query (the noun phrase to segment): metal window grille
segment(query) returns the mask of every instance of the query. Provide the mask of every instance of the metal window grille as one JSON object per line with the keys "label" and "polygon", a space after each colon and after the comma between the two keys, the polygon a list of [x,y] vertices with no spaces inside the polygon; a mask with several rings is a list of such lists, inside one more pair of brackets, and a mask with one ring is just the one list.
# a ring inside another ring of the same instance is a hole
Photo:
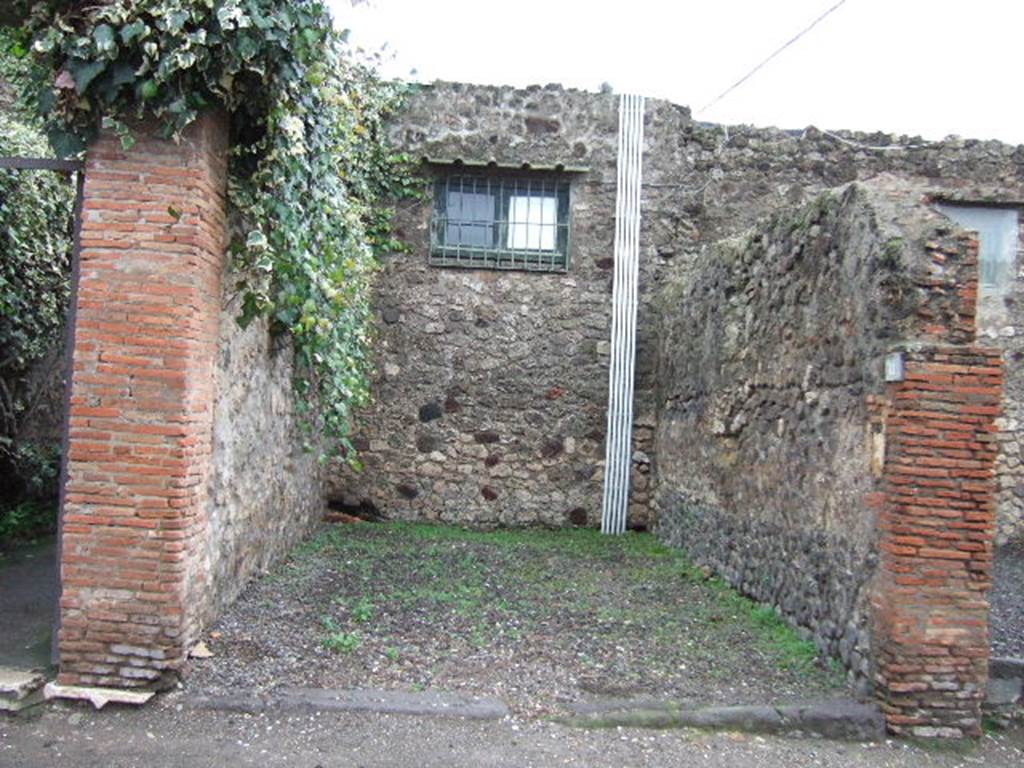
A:
{"label": "metal window grille", "polygon": [[569,181],[556,175],[473,173],[458,172],[441,176],[435,181],[431,239],[430,263],[435,266],[538,271],[567,271],[570,237],[569,212]]}

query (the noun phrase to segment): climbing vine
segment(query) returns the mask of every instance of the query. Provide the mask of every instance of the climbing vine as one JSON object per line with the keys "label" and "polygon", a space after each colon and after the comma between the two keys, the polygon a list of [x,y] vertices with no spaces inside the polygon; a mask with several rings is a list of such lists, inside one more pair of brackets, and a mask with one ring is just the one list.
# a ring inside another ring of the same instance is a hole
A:
{"label": "climbing vine", "polygon": [[[58,459],[57,446],[46,436],[55,400],[59,395],[60,355],[68,288],[73,197],[73,188],[69,180],[51,172],[0,170],[0,542],[19,527],[12,524],[16,506],[31,497],[46,497],[54,494]],[[15,88],[27,84],[30,66],[12,52],[16,42],[10,34],[0,29],[0,156],[45,156],[50,152],[45,138],[33,121],[28,107],[16,98]]]}
{"label": "climbing vine", "polygon": [[312,0],[126,0],[35,3],[25,26],[25,41],[49,75],[38,84],[38,104],[52,145],[62,156],[81,152],[102,127],[115,130],[130,147],[134,120],[155,117],[167,139],[177,140],[204,109],[221,107],[229,115],[232,147],[229,188],[233,235],[230,252],[241,303],[241,324],[266,316],[273,331],[291,333],[296,356],[296,385],[306,423],[318,427],[330,445],[352,450],[347,437],[353,409],[368,399],[369,294],[376,253],[401,247],[392,239],[386,200],[414,192],[415,185],[403,156],[387,149],[382,125],[401,100],[402,86],[381,80],[353,54],[322,1]]}

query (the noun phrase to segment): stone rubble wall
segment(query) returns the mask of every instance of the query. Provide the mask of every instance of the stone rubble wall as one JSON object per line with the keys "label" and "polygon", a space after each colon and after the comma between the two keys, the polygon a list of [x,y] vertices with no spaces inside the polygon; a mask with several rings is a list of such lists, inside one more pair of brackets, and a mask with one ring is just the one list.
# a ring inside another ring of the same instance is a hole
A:
{"label": "stone rubble wall", "polygon": [[207,569],[216,588],[204,608],[208,622],[234,600],[251,579],[265,571],[312,531],[323,518],[324,504],[321,473],[316,443],[308,446],[309,436],[303,433],[296,416],[291,343],[288,338],[271,338],[266,321],[256,320],[244,329],[237,324],[238,308],[233,289],[227,285],[220,320],[220,337],[215,373],[216,398],[213,417],[213,440],[207,509],[209,534],[206,543]]}
{"label": "stone rubble wall", "polygon": [[840,659],[865,687],[870,679],[870,636],[865,588],[877,564],[873,493],[881,468],[880,448],[865,396],[880,389],[882,360],[889,346],[932,318],[956,316],[955,293],[959,273],[951,264],[943,277],[946,293],[928,290],[931,274],[919,233],[922,219],[933,227],[947,226],[943,218],[919,207],[920,194],[893,178],[880,188],[857,184],[824,195],[795,213],[775,215],[747,235],[715,245],[659,297],[657,431],[659,535],[711,567],[738,588],[810,631],[823,654]]}
{"label": "stone rubble wall", "polygon": [[[401,206],[398,229],[412,250],[385,258],[377,286],[378,356],[375,402],[359,419],[362,474],[337,465],[327,474],[331,498],[354,507],[370,504],[385,516],[441,519],[481,525],[595,521],[599,518],[603,467],[613,245],[618,96],[551,87],[518,88],[439,83],[418,89],[392,127],[392,142],[412,156],[486,163],[584,166],[588,171],[572,177],[570,270],[564,275],[428,267],[431,190],[421,202]],[[633,479],[630,519],[634,526],[652,526],[659,512],[653,501],[659,462],[653,447],[657,354],[653,300],[662,284],[676,280],[716,241],[741,233],[768,214],[798,208],[834,186],[887,174],[914,181],[936,198],[973,202],[1024,203],[1024,149],[993,142],[952,139],[938,143],[887,135],[709,125],[692,121],[685,107],[648,99],[645,125]],[[1024,280],[1019,280],[1006,304],[1005,324],[981,330],[986,342],[995,335],[1007,361],[1006,416],[1002,423],[1000,463],[1000,539],[1024,530],[1024,467],[1020,451],[1024,396]]]}
{"label": "stone rubble wall", "polygon": [[[936,142],[890,135],[825,132],[812,127],[799,132],[741,126],[694,125],[678,143],[676,163],[689,171],[688,183],[668,198],[677,200],[674,212],[653,195],[649,213],[645,212],[645,226],[660,226],[659,221],[676,221],[677,230],[691,231],[691,237],[680,237],[670,265],[657,267],[659,275],[686,274],[695,257],[717,240],[742,232],[756,221],[773,212],[793,210],[827,189],[857,180],[869,181],[880,176],[893,176],[914,185],[925,198],[983,205],[1024,205],[1024,149],[995,142],[953,138]],[[1001,348],[1005,365],[1003,416],[1000,420],[1000,451],[997,461],[998,493],[997,542],[1024,537],[1024,331],[1024,267],[1018,255],[1017,280],[1000,308],[981,296],[983,310],[977,329],[978,342]],[[668,181],[647,173],[644,181]]]}
{"label": "stone rubble wall", "polygon": [[[888,175],[826,193],[804,208],[767,219],[748,234],[716,244],[658,299],[660,312],[657,431],[659,534],[810,633],[823,654],[841,660],[862,692],[876,690],[891,730],[923,736],[960,736],[978,733],[988,651],[986,592],[990,584],[994,527],[996,426],[1002,392],[1001,351],[976,347],[977,239],[934,211],[923,189]],[[906,366],[902,374],[882,374],[892,353]]]}
{"label": "stone rubble wall", "polygon": [[[419,92],[393,130],[393,142],[412,156],[516,165],[573,165],[589,169],[572,177],[570,267],[567,274],[476,270],[428,267],[430,199],[399,208],[398,232],[412,250],[385,258],[378,280],[377,376],[373,406],[358,418],[360,429],[355,441],[365,468],[359,474],[340,466],[328,477],[331,498],[354,507],[371,505],[387,517],[432,519],[477,525],[594,524],[600,519],[608,379],[610,298],[613,252],[618,105],[616,97],[548,89],[515,90],[452,85]],[[638,527],[648,523],[650,461],[641,451],[634,465],[631,523]],[[688,122],[687,110],[658,102],[653,111],[665,137],[678,134]],[[651,414],[640,411],[637,448],[645,448],[654,433]]]}

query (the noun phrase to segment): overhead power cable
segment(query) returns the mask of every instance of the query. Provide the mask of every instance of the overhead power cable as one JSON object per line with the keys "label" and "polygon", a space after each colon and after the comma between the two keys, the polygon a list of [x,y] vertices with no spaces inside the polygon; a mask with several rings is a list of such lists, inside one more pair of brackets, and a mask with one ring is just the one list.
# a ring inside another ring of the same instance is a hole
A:
{"label": "overhead power cable", "polygon": [[806,27],[763,60],[747,73],[715,98],[694,114],[699,115],[716,104],[741,85],[766,65],[789,47],[795,43],[841,6],[845,4],[846,0],[839,0]]}

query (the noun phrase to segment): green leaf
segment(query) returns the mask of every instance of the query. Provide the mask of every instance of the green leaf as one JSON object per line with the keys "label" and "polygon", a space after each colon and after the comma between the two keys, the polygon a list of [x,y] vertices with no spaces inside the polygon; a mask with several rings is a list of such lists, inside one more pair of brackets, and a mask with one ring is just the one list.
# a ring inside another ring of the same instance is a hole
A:
{"label": "green leaf", "polygon": [[150,30],[147,24],[140,19],[137,19],[121,28],[120,35],[122,42],[126,45],[130,45],[135,41],[148,35]]}
{"label": "green leaf", "polygon": [[266,237],[262,231],[254,230],[250,231],[246,239],[246,247],[253,249],[262,249],[268,247],[268,242]]}
{"label": "green leaf", "polygon": [[108,64],[106,61],[96,61],[90,62],[79,59],[71,59],[68,63],[67,67],[75,82],[76,91],[79,95],[83,94],[96,77],[100,75],[106,68]]}
{"label": "green leaf", "polygon": [[135,73],[134,68],[131,64],[124,62],[118,62],[113,65],[110,75],[110,88],[115,91],[125,85],[135,82]]}
{"label": "green leaf", "polygon": [[115,33],[112,27],[106,24],[100,24],[93,30],[93,42],[98,52],[105,54],[110,54],[115,52],[117,48],[117,43]]}
{"label": "green leaf", "polygon": [[189,15],[188,11],[182,10],[172,10],[166,17],[167,30],[172,33],[177,33],[181,31],[189,19]]}
{"label": "green leaf", "polygon": [[49,132],[48,136],[49,142],[55,154],[58,158],[65,158],[74,157],[84,151],[85,147],[85,142],[80,136],[68,130],[55,128]]}
{"label": "green leaf", "polygon": [[[408,171],[410,160],[388,148],[382,140],[384,123],[399,101],[401,90],[355,62],[320,0],[293,3],[286,0],[134,0],[130,2],[85,4],[97,10],[73,16],[59,14],[59,3],[40,3],[27,28],[36,55],[57,71],[67,70],[74,87],[42,95],[41,110],[51,122],[53,147],[64,156],[78,153],[95,132],[99,116],[107,116],[123,142],[132,140],[125,126],[139,114],[156,114],[160,135],[175,139],[214,98],[228,110],[234,125],[247,127],[230,156],[229,200],[241,229],[229,249],[243,304],[237,320],[243,325],[265,317],[274,333],[290,332],[297,364],[294,382],[302,428],[336,442],[348,434],[354,410],[368,401],[371,277],[375,267],[373,250],[401,249],[390,230],[389,197],[418,193],[425,186]],[[0,308],[12,317],[22,317],[31,303],[10,300],[0,280]],[[20,232],[10,238],[18,252],[32,253]],[[0,211],[18,206],[0,194]]]}

